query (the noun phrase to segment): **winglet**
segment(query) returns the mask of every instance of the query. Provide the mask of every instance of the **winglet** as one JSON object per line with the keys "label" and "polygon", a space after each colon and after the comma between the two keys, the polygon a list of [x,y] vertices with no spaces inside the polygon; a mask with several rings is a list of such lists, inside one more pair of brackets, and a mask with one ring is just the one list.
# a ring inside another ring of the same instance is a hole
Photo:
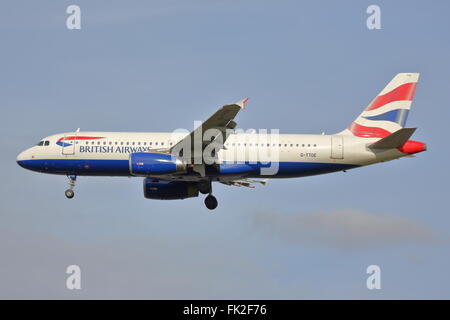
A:
{"label": "winglet", "polygon": [[239,105],[237,106],[241,107],[241,109],[246,109],[246,104],[249,99],[249,97],[246,98],[236,103],[236,105]]}

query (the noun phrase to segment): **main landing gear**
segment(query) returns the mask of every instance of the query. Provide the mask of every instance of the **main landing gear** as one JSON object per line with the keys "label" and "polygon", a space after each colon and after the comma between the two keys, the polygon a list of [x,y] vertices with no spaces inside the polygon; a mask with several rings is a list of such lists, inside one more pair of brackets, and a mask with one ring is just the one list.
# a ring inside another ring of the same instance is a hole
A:
{"label": "main landing gear", "polygon": [[213,210],[218,206],[218,202],[216,198],[212,195],[212,182],[210,181],[201,181],[198,186],[199,188],[200,193],[204,194],[208,194],[204,201],[205,205],[209,210]]}
{"label": "main landing gear", "polygon": [[206,206],[209,210],[213,210],[218,206],[218,202],[216,198],[211,194],[210,194],[205,198],[204,202]]}
{"label": "main landing gear", "polygon": [[76,175],[68,175],[69,181],[68,183],[69,187],[65,192],[65,196],[69,199],[73,198],[75,194],[73,188],[74,190],[76,179]]}

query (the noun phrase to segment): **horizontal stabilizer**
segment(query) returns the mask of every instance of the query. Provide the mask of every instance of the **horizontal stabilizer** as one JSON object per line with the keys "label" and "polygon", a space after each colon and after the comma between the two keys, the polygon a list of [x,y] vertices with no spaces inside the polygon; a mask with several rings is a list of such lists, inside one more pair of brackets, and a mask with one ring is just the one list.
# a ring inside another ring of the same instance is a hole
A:
{"label": "horizontal stabilizer", "polygon": [[390,149],[400,147],[404,145],[409,139],[415,131],[418,128],[402,128],[376,142],[369,145],[369,148],[376,149]]}

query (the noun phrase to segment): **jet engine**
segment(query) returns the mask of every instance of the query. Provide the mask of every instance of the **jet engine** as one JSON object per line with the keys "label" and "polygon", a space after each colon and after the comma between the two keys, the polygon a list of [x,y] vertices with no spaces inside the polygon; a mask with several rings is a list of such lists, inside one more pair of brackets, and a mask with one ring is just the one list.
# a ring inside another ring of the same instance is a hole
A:
{"label": "jet engine", "polygon": [[150,199],[170,200],[183,199],[193,197],[198,197],[199,191],[197,184],[194,182],[178,181],[160,180],[152,178],[145,178],[143,183],[144,193],[144,197]]}
{"label": "jet engine", "polygon": [[183,173],[187,170],[185,165],[182,160],[170,154],[162,153],[155,153],[141,152],[139,153],[134,153],[130,154],[129,162],[130,170],[130,174],[137,176],[149,176],[169,174],[178,173]]}

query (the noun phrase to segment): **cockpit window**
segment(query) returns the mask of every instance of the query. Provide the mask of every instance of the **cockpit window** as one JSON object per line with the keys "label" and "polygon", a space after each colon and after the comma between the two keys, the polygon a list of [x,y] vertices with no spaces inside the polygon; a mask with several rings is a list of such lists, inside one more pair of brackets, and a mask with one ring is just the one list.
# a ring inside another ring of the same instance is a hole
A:
{"label": "cockpit window", "polygon": [[44,141],[40,141],[37,145],[38,146],[49,146],[50,143],[49,140],[42,140]]}

